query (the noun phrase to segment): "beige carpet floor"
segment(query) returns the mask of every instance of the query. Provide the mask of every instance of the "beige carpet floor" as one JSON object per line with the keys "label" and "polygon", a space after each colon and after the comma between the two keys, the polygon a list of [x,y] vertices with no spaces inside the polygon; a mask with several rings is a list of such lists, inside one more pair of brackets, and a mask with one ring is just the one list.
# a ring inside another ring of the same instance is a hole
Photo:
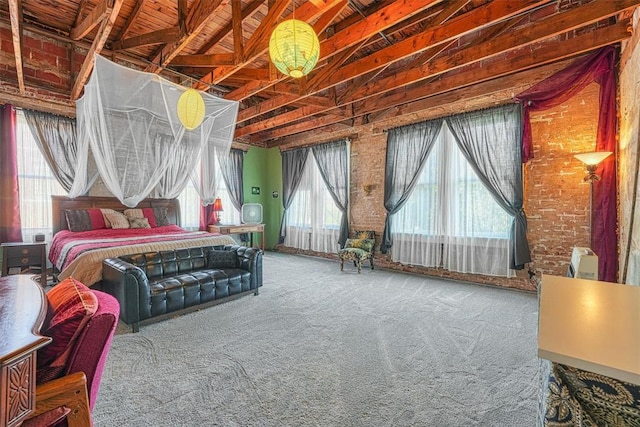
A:
{"label": "beige carpet floor", "polygon": [[337,261],[268,252],[264,258],[264,284],[259,294],[144,327],[135,335],[121,323],[111,349],[93,417],[98,426],[535,426],[539,394],[538,361],[536,354],[537,296],[529,293],[365,268],[358,275],[351,265],[341,272]]}

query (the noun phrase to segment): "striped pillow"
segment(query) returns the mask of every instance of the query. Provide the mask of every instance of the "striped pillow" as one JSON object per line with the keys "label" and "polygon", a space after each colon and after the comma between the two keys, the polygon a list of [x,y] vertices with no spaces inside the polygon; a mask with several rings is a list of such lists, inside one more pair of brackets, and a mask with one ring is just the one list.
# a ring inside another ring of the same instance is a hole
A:
{"label": "striped pillow", "polygon": [[123,214],[115,211],[111,212],[104,213],[105,218],[108,220],[111,225],[111,228],[116,229],[122,229],[131,228],[127,217]]}
{"label": "striped pillow", "polygon": [[76,340],[85,325],[98,309],[98,301],[96,296],[87,286],[72,278],[67,278],[52,288],[46,295],[49,308],[42,334],[52,338],[52,343],[38,350],[37,359],[37,378],[39,383],[53,379],[61,375]]}

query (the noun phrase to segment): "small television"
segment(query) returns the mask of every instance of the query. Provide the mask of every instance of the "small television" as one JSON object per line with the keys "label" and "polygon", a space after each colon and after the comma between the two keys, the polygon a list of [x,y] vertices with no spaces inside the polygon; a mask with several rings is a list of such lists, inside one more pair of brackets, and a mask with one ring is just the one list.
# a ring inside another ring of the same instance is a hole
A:
{"label": "small television", "polygon": [[261,204],[257,203],[250,203],[242,205],[241,210],[241,222],[244,224],[261,224],[263,220],[263,208]]}

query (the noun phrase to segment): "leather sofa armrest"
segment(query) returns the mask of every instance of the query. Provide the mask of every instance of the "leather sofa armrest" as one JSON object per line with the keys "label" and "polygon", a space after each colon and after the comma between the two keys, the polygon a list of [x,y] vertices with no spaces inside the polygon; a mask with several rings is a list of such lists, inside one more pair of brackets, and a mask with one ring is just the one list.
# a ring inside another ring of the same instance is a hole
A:
{"label": "leather sofa armrest", "polygon": [[259,249],[249,247],[232,245],[228,245],[224,249],[234,249],[237,255],[239,268],[243,269],[251,273],[251,284],[250,289],[257,289],[263,285],[262,274],[262,258],[263,254],[261,250]]}
{"label": "leather sofa armrest", "polygon": [[136,324],[141,320],[151,317],[150,306],[150,287],[148,279],[146,275],[142,269],[132,264],[117,258],[112,258],[103,260],[103,290],[112,295],[117,299],[120,305],[120,318],[125,322],[129,324]]}

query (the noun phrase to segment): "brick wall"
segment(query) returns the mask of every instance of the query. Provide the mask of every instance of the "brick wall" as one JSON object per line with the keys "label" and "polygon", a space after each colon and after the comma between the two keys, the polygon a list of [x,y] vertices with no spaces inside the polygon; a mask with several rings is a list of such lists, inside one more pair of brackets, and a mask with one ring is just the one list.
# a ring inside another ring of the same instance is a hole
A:
{"label": "brick wall", "polygon": [[[532,125],[535,158],[524,166],[525,190],[525,209],[528,219],[528,238],[532,253],[531,270],[537,275],[531,279],[527,270],[517,271],[517,277],[511,279],[455,273],[440,269],[408,266],[392,262],[390,256],[377,253],[375,262],[377,266],[410,272],[479,283],[529,290],[535,290],[542,274],[565,275],[573,246],[589,246],[588,223],[589,185],[582,181],[586,171],[582,163],[574,158],[573,154],[594,150],[597,125],[599,86],[593,83],[564,104],[549,110],[532,114]],[[351,203],[350,220],[352,229],[376,230],[378,246],[384,229],[385,213],[383,204],[384,190],[384,171],[387,134],[381,132],[374,126],[362,127],[357,138],[353,138],[351,144]],[[279,246],[282,251],[299,253],[305,252]],[[334,259],[335,255],[313,254]],[[369,195],[365,190],[364,186],[371,186]]]}
{"label": "brick wall", "polygon": [[528,219],[529,231],[528,236],[531,246],[534,267],[539,273],[561,275],[565,274],[572,246],[590,246],[589,237],[589,184],[582,181],[586,173],[584,164],[572,156],[577,153],[594,151],[597,126],[599,88],[598,84],[591,84],[565,104],[552,109],[533,114],[531,118],[535,158],[525,166],[525,209]]}
{"label": "brick wall", "polygon": [[[69,44],[61,41],[25,30],[23,36],[22,50],[24,79],[27,87],[33,87],[37,89],[29,89],[29,95],[42,99],[68,101],[68,92],[73,82],[72,73],[77,73],[84,59],[85,51],[71,50]],[[11,30],[8,24],[0,24],[0,55],[2,59],[0,63],[0,80],[7,83],[7,87],[14,87],[17,93],[17,76]]]}
{"label": "brick wall", "polygon": [[621,60],[620,91],[619,160],[618,166],[620,214],[619,218],[620,242],[619,274],[620,282],[640,286],[640,200],[638,170],[638,150],[640,150],[639,132],[640,126],[640,105],[638,101],[638,91],[640,87],[640,35],[637,31],[640,19],[640,10],[636,9],[634,16],[634,35],[624,48]]}
{"label": "brick wall", "polygon": [[[565,104],[544,112],[536,113],[532,117],[536,158],[525,166],[525,207],[529,220],[529,237],[533,258],[532,267],[537,274],[565,274],[572,246],[588,246],[588,184],[581,182],[585,167],[572,154],[594,150],[598,103],[598,85],[592,85]],[[386,134],[373,124],[360,127],[351,144],[351,223],[353,229],[374,229],[380,239],[384,228],[385,213],[383,204]],[[77,46],[71,50],[67,43],[27,31],[24,35],[24,71],[27,82],[39,87],[28,95],[37,98],[70,102],[61,94],[68,91],[84,59],[85,47]],[[530,280],[526,271],[520,271],[517,278],[506,279],[456,274],[437,269],[402,266],[391,262],[389,257],[378,254],[377,265],[426,274],[525,289],[535,289],[535,280]],[[0,68],[0,84],[17,90],[15,67],[10,66],[13,55],[10,29],[7,24],[0,24],[0,55],[5,57]],[[482,100],[476,99],[453,103],[423,114],[417,114],[411,118],[415,121],[505,102],[505,94]],[[97,187],[91,194],[102,193],[102,187]],[[511,95],[522,90],[513,88]]]}

